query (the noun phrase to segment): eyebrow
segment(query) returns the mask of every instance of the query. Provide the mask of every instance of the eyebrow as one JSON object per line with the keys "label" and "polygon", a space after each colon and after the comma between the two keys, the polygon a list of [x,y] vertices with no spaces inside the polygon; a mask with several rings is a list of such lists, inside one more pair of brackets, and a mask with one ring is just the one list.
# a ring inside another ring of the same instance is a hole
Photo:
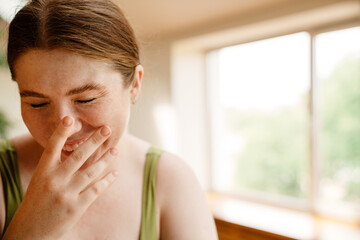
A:
{"label": "eyebrow", "polygon": [[[102,95],[107,93],[104,86],[100,85],[101,84],[89,83],[91,84],[86,84],[82,86],[72,89],[66,93],[66,96],[68,96],[82,93],[88,91],[100,91]],[[47,96],[38,92],[25,90],[26,91],[21,91],[20,94],[21,97],[32,97],[43,98],[47,98]]]}
{"label": "eyebrow", "polygon": [[67,92],[66,95],[67,96],[78,94],[88,91],[99,91],[103,93],[106,93],[105,87],[99,84],[91,83],[92,84],[87,84],[73,89]]}
{"label": "eyebrow", "polygon": [[27,91],[21,91],[20,94],[21,97],[33,97],[42,98],[46,98],[46,96],[42,94],[32,91],[29,91],[25,90]]}

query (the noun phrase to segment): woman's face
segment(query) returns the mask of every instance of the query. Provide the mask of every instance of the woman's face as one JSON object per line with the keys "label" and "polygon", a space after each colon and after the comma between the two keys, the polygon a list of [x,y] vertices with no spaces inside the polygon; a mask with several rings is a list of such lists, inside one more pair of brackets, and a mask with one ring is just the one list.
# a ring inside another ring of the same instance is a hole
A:
{"label": "woman's face", "polygon": [[126,128],[129,117],[131,101],[137,94],[140,88],[142,69],[140,75],[140,81],[128,88],[124,88],[121,74],[113,69],[106,63],[62,50],[30,50],[17,60],[15,68],[16,78],[19,88],[21,100],[21,110],[23,119],[34,139],[44,148],[63,116],[71,116],[75,121],[73,131],[62,150],[62,157],[66,157],[80,144],[85,141],[100,127],[106,125],[112,129],[112,135],[96,152],[91,158],[96,159],[100,156],[110,147],[117,145]]}

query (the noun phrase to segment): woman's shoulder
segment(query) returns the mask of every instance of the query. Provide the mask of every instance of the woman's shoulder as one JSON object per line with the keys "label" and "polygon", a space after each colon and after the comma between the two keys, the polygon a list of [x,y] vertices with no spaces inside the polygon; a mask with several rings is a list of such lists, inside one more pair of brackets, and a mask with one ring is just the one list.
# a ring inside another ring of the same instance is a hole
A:
{"label": "woman's shoulder", "polygon": [[[128,135],[128,145],[132,153],[136,153],[133,156],[138,159],[142,169],[146,160],[146,154],[154,151],[161,154],[159,160],[157,164],[156,183],[156,189],[160,189],[161,193],[168,187],[174,188],[173,184],[177,184],[180,188],[184,185],[191,183],[199,184],[196,177],[192,170],[185,161],[178,156],[163,149],[155,145],[151,144],[136,137]],[[181,183],[178,182],[181,181]]]}
{"label": "woman's shoulder", "polygon": [[169,193],[173,193],[175,195],[183,193],[185,191],[200,187],[198,180],[193,171],[190,167],[183,159],[176,155],[167,151],[163,151],[159,160],[157,170],[157,178],[156,185],[159,190],[160,196],[163,193],[168,196]]}
{"label": "woman's shoulder", "polygon": [[13,137],[9,139],[15,148],[23,148],[28,146],[31,145],[37,144],[34,139],[30,134],[23,134],[21,135],[20,135]]}
{"label": "woman's shoulder", "polygon": [[19,164],[22,164],[26,162],[26,165],[30,164],[35,166],[37,161],[41,155],[43,150],[43,149],[34,139],[30,134],[23,134],[25,135],[20,135],[9,139],[16,153]]}
{"label": "woman's shoulder", "polygon": [[157,175],[156,186],[160,185],[160,187],[166,183],[170,184],[179,180],[180,179],[184,179],[184,183],[188,180],[197,180],[193,172],[186,162],[178,156],[163,149],[162,148],[130,135],[128,135],[129,145],[133,153],[135,151],[137,156],[142,159],[141,162],[143,166],[145,159],[145,157],[149,152],[154,151],[161,154],[157,166]]}
{"label": "woman's shoulder", "polygon": [[195,174],[188,164],[182,159],[174,154],[164,151],[159,160],[158,164],[156,186],[156,201],[161,213],[160,214],[164,220],[162,223],[162,237],[168,239],[216,239],[216,232],[214,222],[210,210],[207,205],[204,192]]}

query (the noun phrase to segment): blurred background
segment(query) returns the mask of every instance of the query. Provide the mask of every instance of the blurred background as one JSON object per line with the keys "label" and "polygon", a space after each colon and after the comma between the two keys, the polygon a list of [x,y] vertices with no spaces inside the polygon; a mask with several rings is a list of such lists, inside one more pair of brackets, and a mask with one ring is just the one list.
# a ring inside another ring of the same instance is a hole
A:
{"label": "blurred background", "polygon": [[[360,239],[360,0],[196,0],[170,1],[160,0],[146,1],[114,0],[121,8],[134,28],[142,49],[142,63],[145,69],[145,76],[142,94],[132,110],[129,132],[158,146],[179,155],[191,166],[205,190],[216,220],[220,239]],[[27,131],[21,120],[17,86],[10,78],[6,63],[6,31],[7,23],[24,2],[20,1],[0,0],[0,137],[11,137]]]}

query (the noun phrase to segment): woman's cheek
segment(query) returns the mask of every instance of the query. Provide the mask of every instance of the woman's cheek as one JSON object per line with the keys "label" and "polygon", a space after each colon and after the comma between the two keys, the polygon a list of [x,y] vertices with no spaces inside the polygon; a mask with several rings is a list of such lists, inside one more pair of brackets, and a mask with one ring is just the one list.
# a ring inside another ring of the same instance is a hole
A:
{"label": "woman's cheek", "polygon": [[112,131],[112,135],[111,139],[117,141],[123,134],[127,124],[128,120],[129,110],[127,105],[121,104],[121,100],[116,103],[112,102],[109,104],[103,104],[95,105],[89,108],[84,108],[78,111],[80,118],[88,124],[94,127],[99,127],[105,125],[109,126]]}
{"label": "woman's cheek", "polygon": [[110,110],[109,112],[105,105],[104,107],[98,106],[91,106],[93,107],[85,108],[81,108],[77,109],[77,116],[76,116],[79,120],[91,125],[94,127],[99,127],[103,125],[108,124],[109,117],[108,117]]}
{"label": "woman's cheek", "polygon": [[52,133],[53,128],[51,124],[48,120],[49,120],[48,116],[43,112],[39,111],[35,111],[32,109],[22,109],[22,116],[23,120],[29,131],[34,138],[40,145],[45,146],[48,140]]}

